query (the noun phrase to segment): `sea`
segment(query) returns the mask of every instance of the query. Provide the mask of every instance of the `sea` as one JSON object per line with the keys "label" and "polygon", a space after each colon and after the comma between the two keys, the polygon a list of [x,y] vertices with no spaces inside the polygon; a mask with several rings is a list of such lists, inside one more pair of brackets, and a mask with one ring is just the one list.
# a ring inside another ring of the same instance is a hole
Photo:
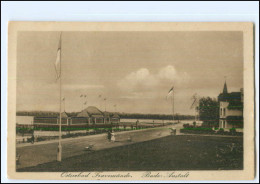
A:
{"label": "sea", "polygon": [[[120,119],[120,122],[123,123],[137,123],[135,122],[139,121],[139,123],[144,124],[157,124],[170,123],[174,123],[178,122],[178,120],[166,120],[150,119]],[[183,124],[188,124],[192,125],[194,121],[195,120],[179,120],[180,123]],[[202,123],[202,121],[196,121],[196,125],[201,125]]]}

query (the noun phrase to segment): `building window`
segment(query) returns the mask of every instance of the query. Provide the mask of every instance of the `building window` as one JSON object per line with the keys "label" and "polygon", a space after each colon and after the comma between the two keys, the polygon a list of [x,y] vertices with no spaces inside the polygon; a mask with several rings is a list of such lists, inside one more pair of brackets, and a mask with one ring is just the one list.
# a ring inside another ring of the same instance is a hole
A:
{"label": "building window", "polygon": [[223,111],[223,116],[227,115],[226,114],[226,108],[224,108]]}
{"label": "building window", "polygon": [[220,114],[222,117],[222,108],[220,108]]}

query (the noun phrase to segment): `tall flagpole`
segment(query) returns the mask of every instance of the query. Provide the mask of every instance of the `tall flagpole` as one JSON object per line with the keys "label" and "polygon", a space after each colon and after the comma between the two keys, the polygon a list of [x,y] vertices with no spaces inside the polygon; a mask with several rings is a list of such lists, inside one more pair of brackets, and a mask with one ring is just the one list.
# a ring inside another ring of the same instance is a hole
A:
{"label": "tall flagpole", "polygon": [[62,107],[61,100],[62,102],[62,98],[61,94],[62,96],[61,87],[62,82],[61,78],[62,80],[61,65],[61,60],[62,62],[61,58],[62,54],[61,55],[62,50],[62,46],[61,48],[62,42],[62,33],[61,31],[60,38],[60,86],[59,84],[60,90],[59,88],[60,92],[60,109],[59,124],[59,139],[58,150],[57,161],[60,161],[61,163],[62,157],[62,152],[61,137],[62,139],[61,132],[61,122],[62,120],[61,115]]}
{"label": "tall flagpole", "polygon": [[172,92],[173,96],[172,104],[173,118],[173,122],[174,120],[174,96],[175,90],[173,88],[173,94]]}
{"label": "tall flagpole", "polygon": [[194,122],[196,122],[196,118],[197,114],[196,109],[196,105],[195,107],[195,111],[194,118]]}
{"label": "tall flagpole", "polygon": [[65,103],[66,99],[64,97],[64,112],[67,112],[65,110],[66,104]]}
{"label": "tall flagpole", "polygon": [[106,98],[104,99],[105,103],[105,113],[106,111],[106,101],[107,99]]}

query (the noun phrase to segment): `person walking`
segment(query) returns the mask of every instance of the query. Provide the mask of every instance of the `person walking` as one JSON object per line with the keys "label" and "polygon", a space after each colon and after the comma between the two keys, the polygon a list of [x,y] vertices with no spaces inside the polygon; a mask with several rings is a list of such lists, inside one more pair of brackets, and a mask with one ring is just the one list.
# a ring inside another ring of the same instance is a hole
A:
{"label": "person walking", "polygon": [[111,137],[111,141],[114,142],[115,142],[115,134],[112,130]]}
{"label": "person walking", "polygon": [[139,121],[138,119],[136,122],[136,129],[138,129],[138,125]]}
{"label": "person walking", "polygon": [[31,142],[33,145],[34,143],[34,135],[32,133]]}
{"label": "person walking", "polygon": [[111,139],[111,131],[109,129],[108,134],[108,140],[110,143]]}

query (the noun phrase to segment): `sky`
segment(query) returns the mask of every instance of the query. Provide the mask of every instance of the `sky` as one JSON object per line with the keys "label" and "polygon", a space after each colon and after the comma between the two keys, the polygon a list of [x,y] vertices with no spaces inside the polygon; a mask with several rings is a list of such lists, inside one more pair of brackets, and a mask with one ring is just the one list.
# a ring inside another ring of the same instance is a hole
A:
{"label": "sky", "polygon": [[[226,79],[229,92],[238,91],[243,87],[243,37],[242,32],[225,31],[209,32],[204,31],[198,32],[193,31],[187,32],[179,32],[62,32],[61,42],[62,96],[65,100],[62,105],[62,110],[69,112],[77,112],[88,106],[95,106],[102,110],[130,113],[149,113],[172,114],[172,97],[166,98],[169,90],[174,86],[174,112],[181,114],[194,114],[194,109],[190,109],[192,102],[192,95],[196,93],[201,97],[206,96],[216,98],[222,90]],[[17,59],[17,111],[32,111],[36,110],[47,111],[59,111],[59,81],[56,81],[55,64],[60,37],[60,32],[27,32],[18,32]],[[79,97],[86,94],[86,98]]]}

